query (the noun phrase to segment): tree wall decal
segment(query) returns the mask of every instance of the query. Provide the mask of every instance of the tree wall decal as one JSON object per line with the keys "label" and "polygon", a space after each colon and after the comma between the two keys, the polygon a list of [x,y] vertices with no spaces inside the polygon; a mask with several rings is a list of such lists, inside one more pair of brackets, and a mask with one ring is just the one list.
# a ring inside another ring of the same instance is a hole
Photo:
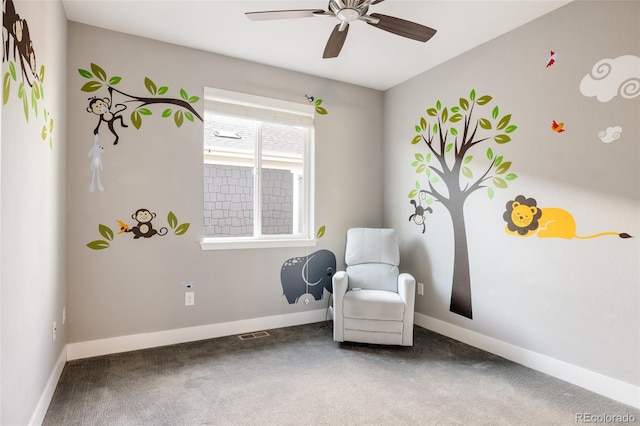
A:
{"label": "tree wall decal", "polygon": [[[89,105],[87,111],[99,116],[99,124],[103,121],[109,123],[109,128],[116,138],[114,144],[117,144],[119,138],[113,126],[114,122],[119,119],[122,127],[129,127],[123,122],[122,114],[127,108],[127,104],[132,103],[136,106],[130,111],[130,119],[136,130],[141,128],[143,121],[143,116],[153,116],[153,111],[148,107],[154,105],[166,105],[161,114],[162,118],[173,117],[174,122],[178,128],[182,126],[185,119],[192,122],[196,119],[203,121],[199,113],[191,106],[201,99],[197,96],[189,96],[185,89],[179,89],[180,98],[176,98],[163,96],[170,90],[168,86],[159,86],[151,79],[145,76],[144,83],[145,87],[151,96],[141,96],[130,94],[116,88],[123,78],[118,76],[109,77],[103,68],[92,62],[90,66],[91,71],[84,69],[78,69],[78,73],[83,77],[90,80],[81,87],[81,91],[91,93],[106,87],[108,91],[109,97],[101,98],[94,97],[89,99]],[[118,104],[113,102],[113,92],[127,99]],[[99,125],[94,132],[98,133]]]}
{"label": "tree wall decal", "polygon": [[426,110],[428,118],[422,117],[415,127],[416,134],[411,143],[415,145],[424,143],[426,148],[425,152],[415,153],[412,165],[426,184],[417,179],[415,186],[408,195],[414,208],[424,200],[426,204],[441,203],[449,213],[452,221],[454,237],[454,267],[450,311],[472,319],[472,306],[468,248],[464,215],[464,205],[470,195],[483,188],[487,188],[487,195],[491,200],[494,196],[494,188],[508,188],[508,182],[517,178],[517,174],[509,172],[512,164],[499,155],[489,146],[484,153],[489,161],[488,166],[473,158],[477,154],[481,155],[480,148],[489,144],[503,145],[511,141],[511,135],[518,127],[511,123],[511,114],[501,114],[499,107],[495,105],[488,115],[480,115],[477,110],[481,107],[488,107],[492,100],[492,96],[486,95],[478,97],[475,90],[471,90],[468,98],[460,98],[457,105],[450,108],[446,107],[438,100],[434,106]]}

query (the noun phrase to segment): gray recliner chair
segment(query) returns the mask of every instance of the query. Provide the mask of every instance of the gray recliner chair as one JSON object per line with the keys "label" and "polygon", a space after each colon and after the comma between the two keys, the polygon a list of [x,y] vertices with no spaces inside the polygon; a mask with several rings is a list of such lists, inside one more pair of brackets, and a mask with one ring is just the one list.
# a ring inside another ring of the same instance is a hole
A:
{"label": "gray recliner chair", "polygon": [[415,279],[408,273],[399,273],[399,249],[396,231],[392,229],[354,228],[348,230],[345,257],[346,271],[339,271],[334,274],[332,281],[334,302],[332,307],[334,340],[340,342],[346,341],[379,344],[413,346],[413,328],[415,293]]}

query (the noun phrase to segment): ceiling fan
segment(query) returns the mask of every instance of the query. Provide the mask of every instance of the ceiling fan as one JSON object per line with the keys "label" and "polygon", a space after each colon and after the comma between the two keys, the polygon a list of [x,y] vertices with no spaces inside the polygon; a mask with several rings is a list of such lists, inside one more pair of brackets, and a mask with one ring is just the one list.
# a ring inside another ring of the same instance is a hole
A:
{"label": "ceiling fan", "polygon": [[317,17],[336,17],[340,22],[333,30],[325,47],[323,58],[334,58],[338,56],[346,39],[350,23],[357,20],[363,21],[373,26],[400,36],[423,42],[427,41],[436,33],[435,29],[402,19],[391,16],[376,13],[368,14],[369,6],[380,3],[385,0],[329,0],[328,10],[314,9],[283,10],[250,12],[244,13],[250,20],[266,20]]}

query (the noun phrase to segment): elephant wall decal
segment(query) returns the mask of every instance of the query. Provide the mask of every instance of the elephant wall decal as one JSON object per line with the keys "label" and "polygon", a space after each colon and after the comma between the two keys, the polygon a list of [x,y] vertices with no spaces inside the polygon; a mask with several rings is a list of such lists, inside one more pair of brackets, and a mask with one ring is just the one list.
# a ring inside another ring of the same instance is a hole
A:
{"label": "elephant wall decal", "polygon": [[322,300],[324,289],[332,294],[332,277],[336,269],[336,257],[330,250],[320,250],[306,256],[291,258],[284,262],[281,269],[281,282],[284,294],[289,304],[297,303],[302,295],[309,294],[313,296],[315,300]]}

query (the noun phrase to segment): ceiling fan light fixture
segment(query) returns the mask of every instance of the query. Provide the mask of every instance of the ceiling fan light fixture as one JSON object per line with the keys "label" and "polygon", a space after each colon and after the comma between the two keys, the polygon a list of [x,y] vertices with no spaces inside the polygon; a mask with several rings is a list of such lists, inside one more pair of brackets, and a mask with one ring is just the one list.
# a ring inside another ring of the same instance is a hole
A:
{"label": "ceiling fan light fixture", "polygon": [[351,22],[360,18],[361,15],[359,11],[355,9],[349,8],[345,8],[340,10],[336,13],[336,15],[341,21],[346,22]]}

